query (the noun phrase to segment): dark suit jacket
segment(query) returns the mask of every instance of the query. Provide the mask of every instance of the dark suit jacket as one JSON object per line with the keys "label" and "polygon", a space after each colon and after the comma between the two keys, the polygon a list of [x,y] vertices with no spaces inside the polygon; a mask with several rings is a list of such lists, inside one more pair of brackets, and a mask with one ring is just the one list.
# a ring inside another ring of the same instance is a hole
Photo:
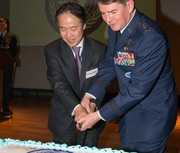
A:
{"label": "dark suit jacket", "polygon": [[148,17],[136,10],[135,16],[122,34],[118,41],[117,38],[117,32],[113,31],[109,28],[108,32],[109,38],[107,56],[104,63],[100,66],[99,71],[95,78],[95,79],[87,92],[89,92],[101,101],[111,80],[117,75],[120,88],[118,95],[107,103],[106,105],[99,110],[101,115],[106,121],[111,122],[121,116],[119,131],[124,122],[126,126],[126,130],[129,142],[135,142],[155,140],[168,135],[173,129],[176,123],[177,109],[177,92],[173,74],[171,66],[169,48],[170,44],[168,39],[164,32],[157,23],[150,19]]}
{"label": "dark suit jacket", "polygon": [[7,32],[6,33],[4,37],[0,43],[0,46],[6,47],[12,54],[14,57],[16,56],[17,52],[17,44],[16,46],[17,42],[15,35],[11,33]]}
{"label": "dark suit jacket", "polygon": [[[65,134],[74,119],[71,114],[76,105],[79,104],[84,95],[93,79],[93,77],[86,79],[86,72],[93,69],[98,68],[100,64],[104,61],[106,49],[105,50],[105,45],[97,41],[87,37],[84,37],[84,42],[82,60],[81,78],[79,80],[78,71],[74,57],[71,49],[61,38],[49,44],[44,48],[45,52],[47,66],[48,68],[47,73],[47,77],[49,81],[54,92],[54,95],[51,101],[52,107],[56,108],[54,112],[50,112],[49,117],[48,127],[52,133],[58,136],[61,136]],[[96,100],[95,102],[98,107],[100,105],[100,101]]]}
{"label": "dark suit jacket", "polygon": [[[12,77],[12,69],[6,69],[4,70],[3,79],[3,108],[6,109],[9,107],[8,103],[10,95],[10,88]],[[11,53],[14,57],[16,56],[17,52],[17,41],[15,35],[11,33],[7,32],[6,33],[3,39],[1,40],[0,41],[0,46],[6,47]]]}

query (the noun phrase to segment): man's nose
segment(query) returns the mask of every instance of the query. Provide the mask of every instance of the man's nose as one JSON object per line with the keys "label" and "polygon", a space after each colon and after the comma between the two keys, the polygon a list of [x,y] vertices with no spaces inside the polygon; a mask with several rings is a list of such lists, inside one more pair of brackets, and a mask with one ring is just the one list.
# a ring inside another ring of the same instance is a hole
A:
{"label": "man's nose", "polygon": [[106,15],[106,22],[109,23],[110,23],[111,19],[111,15],[107,14]]}
{"label": "man's nose", "polygon": [[67,31],[67,36],[70,37],[71,37],[72,34],[70,30]]}

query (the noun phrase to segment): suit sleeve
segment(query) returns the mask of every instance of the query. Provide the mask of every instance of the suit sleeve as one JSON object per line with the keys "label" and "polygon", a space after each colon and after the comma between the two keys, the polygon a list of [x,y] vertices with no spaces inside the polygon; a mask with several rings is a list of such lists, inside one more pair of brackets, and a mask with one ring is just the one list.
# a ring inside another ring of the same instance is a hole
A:
{"label": "suit sleeve", "polygon": [[[137,49],[136,63],[134,68],[131,73],[131,78],[127,84],[120,88],[120,91],[116,97],[112,99],[105,105],[99,111],[101,115],[106,121],[111,122],[112,122],[119,117],[123,115],[143,100],[151,91],[157,82],[159,78],[163,68],[166,62],[168,48],[165,38],[158,34],[151,34],[151,35],[144,38]],[[106,77],[102,76],[101,76],[97,79],[102,80]]]}
{"label": "suit sleeve", "polygon": [[45,53],[46,61],[48,69],[47,72],[47,77],[50,83],[55,95],[53,98],[54,106],[57,108],[61,107],[62,108],[69,113],[70,116],[75,106],[80,103],[80,101],[72,89],[65,76],[64,75],[62,68],[56,57],[57,56],[54,56],[48,47],[45,47],[44,49]]}

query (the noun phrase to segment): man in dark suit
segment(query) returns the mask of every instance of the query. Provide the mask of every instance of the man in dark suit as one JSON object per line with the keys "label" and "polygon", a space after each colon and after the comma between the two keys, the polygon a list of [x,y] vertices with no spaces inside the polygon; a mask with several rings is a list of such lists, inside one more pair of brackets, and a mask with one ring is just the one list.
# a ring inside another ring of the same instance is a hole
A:
{"label": "man in dark suit", "polygon": [[[120,123],[119,128],[121,145],[121,149],[132,152],[133,151],[141,153],[160,153],[164,152],[169,134],[173,129],[176,123],[177,113],[177,91],[171,65],[169,49],[170,43],[165,33],[157,23],[138,11],[134,6],[134,0],[117,0],[112,2],[112,0],[97,0],[103,18],[109,26],[108,31],[108,49],[106,58],[103,64],[101,65],[97,74],[84,97],[81,104],[89,113],[88,115],[77,121],[77,122],[82,124],[82,131],[93,126],[93,124],[102,119],[111,122],[120,117]],[[120,90],[117,96],[112,99],[98,111],[93,113],[89,110],[90,100],[92,95],[101,101],[112,79],[117,76],[119,84]],[[122,36],[118,36],[120,32]]]}
{"label": "man in dark suit", "polygon": [[[16,56],[17,52],[17,41],[15,35],[11,33],[7,32],[7,27],[8,25],[6,19],[2,18],[0,18],[0,47],[6,47],[11,53],[14,57]],[[13,112],[9,109],[8,100],[9,102],[10,92],[10,88],[12,77],[12,70],[7,70],[9,69],[5,70],[4,69],[3,84],[3,112],[12,114]]]}
{"label": "man in dark suit", "polygon": [[[73,134],[76,130],[76,124],[75,120],[77,120],[83,116],[87,115],[87,111],[79,104],[81,100],[88,88],[98,70],[99,65],[104,61],[105,57],[106,49],[105,45],[100,42],[87,37],[83,37],[83,33],[86,27],[86,16],[84,8],[78,4],[74,3],[65,3],[57,10],[56,17],[57,23],[59,27],[61,38],[60,38],[49,44],[44,48],[45,52],[46,61],[48,69],[47,72],[47,77],[49,81],[54,92],[54,95],[51,101],[51,108],[49,116],[48,126],[49,130],[53,133],[53,141],[60,144],[64,143],[68,144]],[[93,146],[97,146],[98,142],[99,135],[105,127],[105,121],[98,123],[90,130],[79,132],[76,138],[72,144],[76,145],[78,144],[91,147]],[[91,106],[92,111],[94,111],[96,107],[100,107],[100,101],[94,100]],[[80,47],[79,54],[77,57],[73,47]],[[80,68],[76,65],[76,61],[80,62]]]}

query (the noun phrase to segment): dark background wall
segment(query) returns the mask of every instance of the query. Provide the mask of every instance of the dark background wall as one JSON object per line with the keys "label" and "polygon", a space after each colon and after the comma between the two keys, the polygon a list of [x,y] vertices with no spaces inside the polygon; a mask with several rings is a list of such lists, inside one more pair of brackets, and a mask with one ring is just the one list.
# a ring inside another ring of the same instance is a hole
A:
{"label": "dark background wall", "polygon": [[9,20],[9,12],[10,0],[0,0],[0,17],[4,18]]}
{"label": "dark background wall", "polygon": [[171,44],[170,49],[171,58],[171,62],[175,78],[178,89],[178,93],[180,96],[180,9],[179,11],[180,2],[179,0],[175,0],[171,1],[167,0],[157,0],[156,15],[156,20],[161,26],[165,31],[167,35],[170,40]]}

